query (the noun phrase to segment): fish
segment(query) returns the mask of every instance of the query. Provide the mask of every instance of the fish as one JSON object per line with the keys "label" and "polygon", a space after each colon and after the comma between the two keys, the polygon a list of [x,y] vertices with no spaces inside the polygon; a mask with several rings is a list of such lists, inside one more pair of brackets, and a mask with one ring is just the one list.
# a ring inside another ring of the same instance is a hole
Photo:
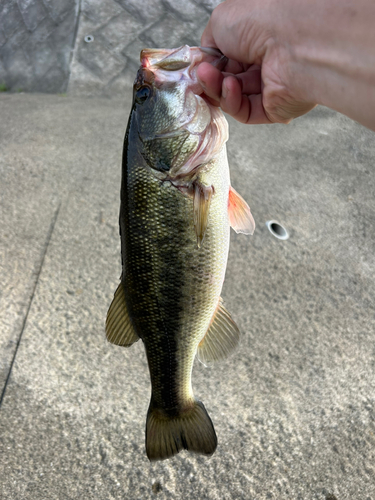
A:
{"label": "fish", "polygon": [[184,46],[174,49],[145,49],[140,53],[141,64],[134,83],[132,106],[124,140],[119,224],[121,241],[122,275],[106,318],[106,339],[115,345],[129,347],[141,338],[145,347],[152,388],[146,423],[146,453],[150,461],[167,459],[184,450],[211,456],[217,448],[217,436],[211,419],[202,402],[195,398],[192,387],[192,371],[195,355],[205,365],[226,358],[236,347],[240,338],[240,332],[230,313],[226,310],[220,297],[227,264],[231,225],[238,233],[253,234],[255,224],[248,205],[231,186],[226,148],[228,124],[221,110],[206,100],[196,75],[196,68],[203,60],[220,67],[224,56],[217,49]]}

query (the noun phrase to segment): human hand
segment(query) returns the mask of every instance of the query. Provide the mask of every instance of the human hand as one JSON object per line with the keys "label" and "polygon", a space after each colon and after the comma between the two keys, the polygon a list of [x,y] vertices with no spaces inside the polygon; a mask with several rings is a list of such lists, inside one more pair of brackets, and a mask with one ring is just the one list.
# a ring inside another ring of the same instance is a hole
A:
{"label": "human hand", "polygon": [[217,48],[230,59],[222,72],[208,63],[201,63],[196,72],[208,100],[239,121],[247,124],[288,123],[293,119],[310,111],[316,104],[308,99],[298,87],[298,76],[293,74],[294,62],[290,44],[294,37],[288,38],[288,19],[282,15],[282,11],[273,0],[227,0],[214,10],[201,39],[201,46]]}

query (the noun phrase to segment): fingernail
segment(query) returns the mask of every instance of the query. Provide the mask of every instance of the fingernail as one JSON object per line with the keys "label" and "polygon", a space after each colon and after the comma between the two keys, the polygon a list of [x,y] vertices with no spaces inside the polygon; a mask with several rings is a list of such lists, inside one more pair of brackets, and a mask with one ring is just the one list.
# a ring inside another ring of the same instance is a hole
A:
{"label": "fingernail", "polygon": [[222,97],[225,99],[227,96],[228,88],[226,87],[225,80],[224,81],[222,87]]}
{"label": "fingernail", "polygon": [[206,85],[205,81],[198,77],[198,81],[204,90],[206,89]]}

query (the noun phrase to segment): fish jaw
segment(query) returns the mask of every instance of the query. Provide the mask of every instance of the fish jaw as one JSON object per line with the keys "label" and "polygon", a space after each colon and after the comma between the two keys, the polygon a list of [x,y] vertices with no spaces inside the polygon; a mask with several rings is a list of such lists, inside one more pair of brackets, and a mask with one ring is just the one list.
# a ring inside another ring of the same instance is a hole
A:
{"label": "fish jaw", "polygon": [[175,49],[147,48],[141,51],[141,56],[140,56],[142,67],[153,72],[159,85],[170,82],[183,81],[188,82],[190,88],[195,94],[199,95],[203,93],[203,89],[197,79],[196,70],[197,66],[202,62],[207,62],[219,67],[228,60],[219,50],[210,48],[192,47],[185,45]]}
{"label": "fish jaw", "polygon": [[[156,129],[152,137],[147,125],[147,131],[144,135],[140,132],[141,140],[148,141],[156,140],[159,144],[162,139],[168,140],[179,135],[188,133],[191,137],[192,148],[189,157],[182,162],[178,159],[171,162],[168,174],[158,172],[158,178],[171,181],[176,187],[180,186],[185,190],[186,185],[202,166],[219,154],[228,138],[228,124],[220,109],[210,104],[205,98],[201,97],[203,89],[197,79],[196,68],[202,61],[217,65],[222,64],[224,56],[216,49],[185,46],[174,49],[144,49],[141,53],[141,63],[134,86],[135,93],[145,85],[152,87],[154,94],[159,96],[164,102],[164,108],[174,116],[173,120],[162,128]],[[176,103],[173,93],[176,87],[183,90],[181,97],[183,105],[180,113],[175,117]],[[147,115],[148,124],[151,116]]]}

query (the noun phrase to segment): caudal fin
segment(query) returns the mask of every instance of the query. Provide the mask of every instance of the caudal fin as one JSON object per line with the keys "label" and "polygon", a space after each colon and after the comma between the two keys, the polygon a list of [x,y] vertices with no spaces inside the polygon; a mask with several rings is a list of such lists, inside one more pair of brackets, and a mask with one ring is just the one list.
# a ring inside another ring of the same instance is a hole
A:
{"label": "caudal fin", "polygon": [[199,401],[195,401],[192,407],[176,415],[171,416],[161,409],[154,407],[151,401],[147,416],[146,429],[146,450],[149,460],[153,461],[166,459],[171,457],[183,449],[206,455],[212,455],[216,449],[217,445],[217,437],[211,420],[203,404]]}

